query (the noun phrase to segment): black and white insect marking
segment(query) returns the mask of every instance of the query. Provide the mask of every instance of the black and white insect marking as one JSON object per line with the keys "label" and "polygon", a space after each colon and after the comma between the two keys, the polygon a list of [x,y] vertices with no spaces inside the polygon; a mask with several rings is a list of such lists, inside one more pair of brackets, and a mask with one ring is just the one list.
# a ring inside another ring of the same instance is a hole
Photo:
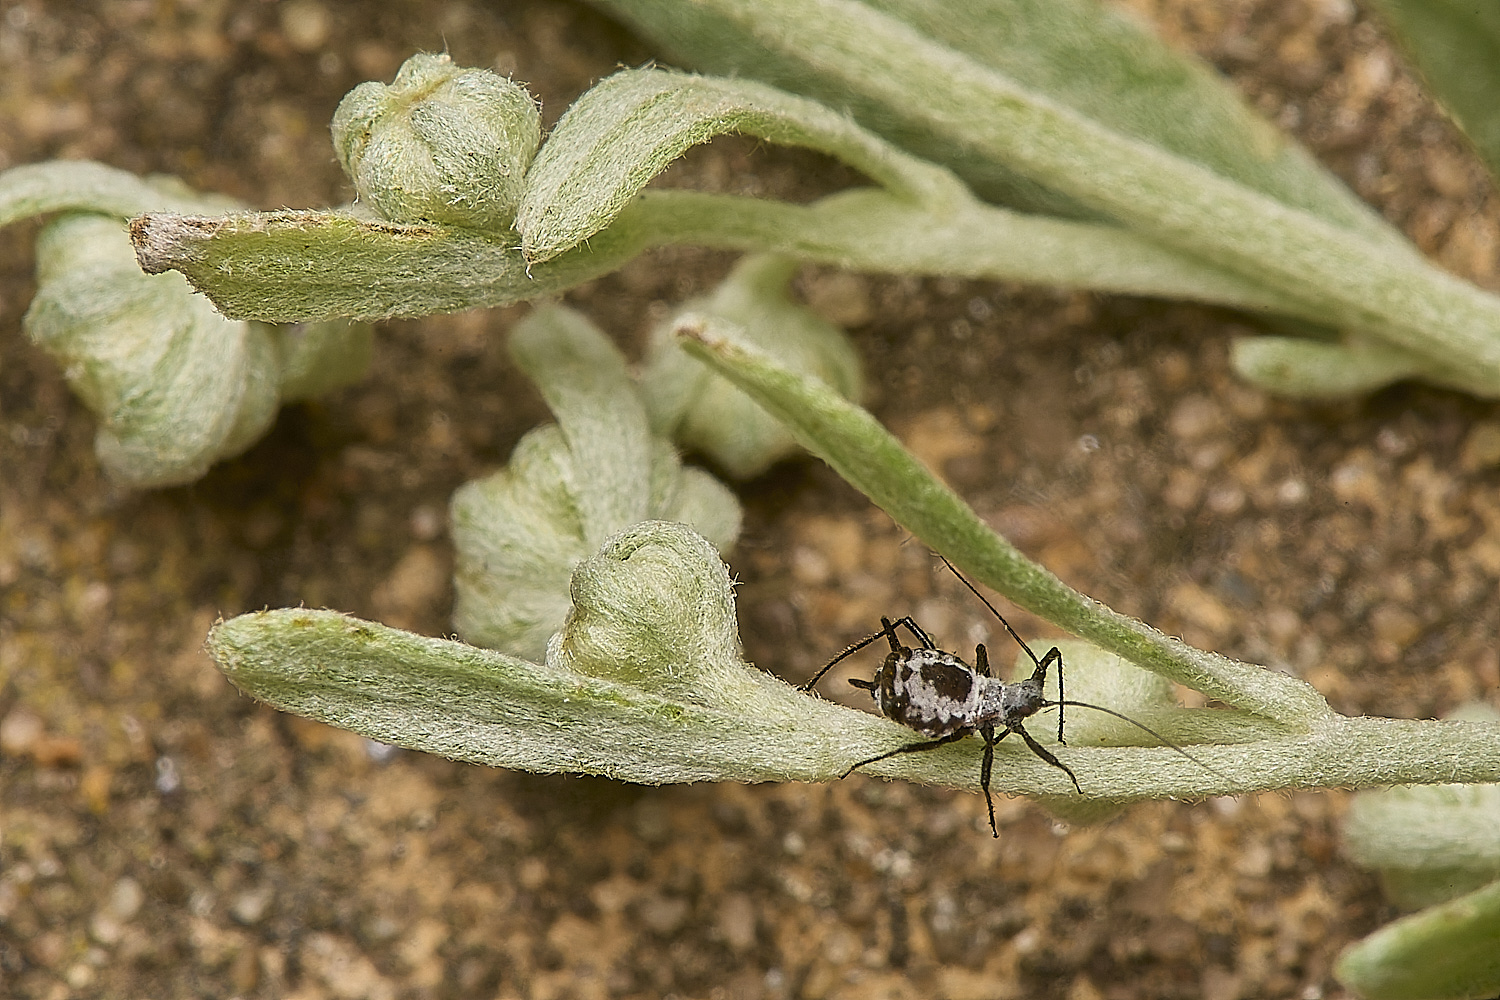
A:
{"label": "black and white insect marking", "polygon": [[[995,745],[1014,732],[1038,758],[1066,773],[1078,793],[1083,794],[1075,773],[1025,730],[1024,721],[1046,707],[1058,708],[1058,743],[1064,745],[1063,706],[1076,706],[1102,712],[1131,723],[1171,748],[1207,768],[1206,764],[1152,729],[1112,709],[1064,698],[1062,653],[1055,645],[1040,659],[998,611],[945,557],[938,555],[946,566],[994,615],[1035,665],[1031,677],[1010,684],[990,675],[986,646],[977,643],[973,667],[955,654],[937,648],[925,631],[909,615],[895,621],[882,617],[882,629],[842,650],[800,688],[809,691],[835,664],[884,637],[891,649],[871,681],[852,679],[848,683],[871,692],[882,715],[932,739],[903,746],[856,763],[840,776],[845,778],[859,768],[900,754],[929,751],[977,732],[985,742],[979,783],[985,795],[992,835],[998,836],[990,787]],[[1048,670],[1054,663],[1057,667],[1059,700],[1047,700],[1043,691]],[[902,645],[895,632],[904,626],[918,642],[919,649]]]}

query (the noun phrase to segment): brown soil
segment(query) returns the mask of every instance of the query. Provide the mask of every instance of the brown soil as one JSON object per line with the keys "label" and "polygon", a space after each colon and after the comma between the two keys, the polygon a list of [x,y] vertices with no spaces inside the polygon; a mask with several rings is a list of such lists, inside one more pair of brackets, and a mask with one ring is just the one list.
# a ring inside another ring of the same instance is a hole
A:
{"label": "brown soil", "polygon": [[[328,606],[436,635],[448,631],[451,557],[443,511],[455,487],[497,466],[546,410],[505,356],[504,334],[526,307],[383,325],[370,377],[315,404],[287,409],[265,441],[190,488],[129,495],[104,481],[92,455],[93,420],[18,327],[32,290],[31,225],[0,238],[0,707],[9,736],[0,765],[0,994],[23,997],[1166,997],[1327,997],[1344,995],[1329,971],[1340,949],[1390,917],[1372,878],[1340,857],[1337,826],[1348,796],[1309,793],[1142,806],[1098,827],[1066,829],[1025,801],[1001,801],[1001,840],[990,839],[979,796],[853,777],[835,785],[643,787],[475,768],[409,752],[383,755],[357,737],[263,709],[230,688],[199,649],[213,619],[268,605]],[[1235,381],[1225,358],[1245,319],[1205,308],[974,282],[841,275],[809,269],[798,282],[807,299],[852,330],[872,376],[871,408],[1011,539],[1081,590],[1199,645],[1300,673],[1346,712],[1427,718],[1498,690],[1500,418],[1494,404],[1412,385],[1333,407],[1278,402]],[[0,167],[62,156],[173,174],[265,207],[326,205],[348,198],[324,131],[337,98],[360,80],[390,77],[407,53],[448,47],[459,63],[511,71],[543,97],[549,123],[592,80],[652,52],[591,10],[559,2],[30,3],[0,6]],[[1500,210],[1489,181],[1362,11],[1343,0],[1133,0],[1171,39],[1200,51],[1443,264],[1496,288]],[[803,460],[744,486],[748,528],[735,554],[745,645],[755,663],[797,680],[885,614],[911,613],[954,648],[984,635],[984,614],[885,518],[823,467]],[[657,252],[566,296],[634,351],[654,317],[723,276],[729,256],[689,249]],[[815,156],[719,140],[675,170],[674,181],[804,199],[845,176]],[[1017,616],[1023,634],[1048,635],[1043,623]]]}

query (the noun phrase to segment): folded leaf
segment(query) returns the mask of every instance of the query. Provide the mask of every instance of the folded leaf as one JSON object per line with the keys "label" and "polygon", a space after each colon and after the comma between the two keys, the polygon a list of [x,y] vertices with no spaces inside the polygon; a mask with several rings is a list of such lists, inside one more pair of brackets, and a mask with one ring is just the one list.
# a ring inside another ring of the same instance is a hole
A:
{"label": "folded leaf", "polygon": [[750,81],[721,79],[655,70],[626,70],[608,78],[580,96],[559,121],[528,174],[525,195],[515,221],[527,260],[548,261],[602,230],[647,183],[687,149],[724,133],[744,133],[782,144],[810,147],[836,156],[894,192],[931,208],[968,199],[967,191],[947,171],[913,158],[820,104]]}

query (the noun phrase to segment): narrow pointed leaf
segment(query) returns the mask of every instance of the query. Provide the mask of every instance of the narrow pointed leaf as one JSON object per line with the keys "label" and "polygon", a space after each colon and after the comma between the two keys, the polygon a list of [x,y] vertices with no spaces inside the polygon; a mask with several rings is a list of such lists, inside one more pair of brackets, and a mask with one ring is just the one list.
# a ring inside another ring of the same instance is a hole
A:
{"label": "narrow pointed leaf", "polygon": [[1316,724],[1332,717],[1324,699],[1303,681],[1193,648],[1087,598],[1026,557],[993,531],[870,415],[817,380],[788,371],[762,353],[737,341],[728,325],[682,328],[680,339],[688,349],[786,423],[800,444],[829,464],[895,520],[962,569],[1025,608],[1111,652],[1228,703],[1292,726]]}
{"label": "narrow pointed leaf", "polygon": [[[959,4],[914,0],[869,0],[859,3],[817,1],[799,5],[812,17],[817,9],[839,12],[840,30],[859,34],[865,24],[900,24],[918,41],[937,44],[1008,77],[1027,90],[1129,136],[1195,162],[1283,202],[1313,212],[1368,239],[1405,246],[1404,239],[1303,150],[1245,104],[1240,95],[1207,64],[1164,43],[1133,20],[1093,0],[976,0]],[[858,69],[798,45],[803,27],[780,8],[750,0],[593,0],[658,43],[671,58],[692,69],[761,81],[847,111],[862,124],[925,159],[951,167],[985,197],[1037,211],[1096,218],[1097,213],[1038,179],[1022,176],[1006,163],[948,134],[937,121],[947,110],[932,101],[925,77],[909,74],[895,77],[890,93],[873,93],[857,80]]]}

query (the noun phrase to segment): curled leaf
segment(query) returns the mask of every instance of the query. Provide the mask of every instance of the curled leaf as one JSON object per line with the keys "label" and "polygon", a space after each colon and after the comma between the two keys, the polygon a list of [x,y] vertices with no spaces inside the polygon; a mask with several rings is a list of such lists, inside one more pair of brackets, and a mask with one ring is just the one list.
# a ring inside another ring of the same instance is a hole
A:
{"label": "curled leaf", "polygon": [[524,88],[489,71],[457,67],[447,55],[417,54],[406,60],[390,86],[373,81],[360,84],[340,102],[332,122],[333,143],[340,162],[355,185],[360,198],[386,219],[399,222],[430,221],[486,230],[511,230],[528,168],[540,142],[540,118],[536,102]]}
{"label": "curled leaf", "polygon": [[[423,637],[330,612],[289,609],[243,615],[215,627],[208,638],[208,652],[235,686],[264,702],[387,742],[471,762],[543,772],[580,772],[645,783],[714,780],[828,780],[890,738],[891,723],[807,696],[739,660],[728,574],[710,544],[679,523],[646,522],[617,535],[579,569],[578,606],[545,665],[456,642]],[[663,657],[640,656],[619,668],[594,656],[612,648],[649,650]],[[620,606],[645,609],[644,622],[618,613]],[[647,594],[666,598],[653,607]]]}
{"label": "curled leaf", "polygon": [[195,295],[181,275],[142,275],[121,222],[105,216],[73,214],[51,223],[38,238],[38,292],[23,322],[32,340],[58,358],[74,391],[101,419],[95,447],[106,470],[126,484],[144,487],[174,485],[198,479],[214,461],[242,451],[268,427],[278,407],[278,355],[267,326],[224,319],[205,298]]}
{"label": "curled leaf", "polygon": [[551,635],[561,627],[570,605],[568,586],[575,567],[614,533],[647,519],[688,522],[722,549],[732,544],[739,531],[739,505],[728,490],[701,470],[683,467],[670,443],[650,430],[641,396],[627,375],[624,358],[585,318],[559,306],[538,310],[512,333],[511,352],[541,389],[559,422],[530,432],[518,443],[507,468],[458,489],[450,507],[457,554],[455,627],[468,641],[539,660]]}
{"label": "curled leaf", "polygon": [[[762,672],[746,669],[740,658],[732,582],[712,543],[683,525],[646,521],[621,532],[579,565],[571,580],[572,607],[565,625],[547,651],[547,664],[645,689],[674,699],[722,709],[785,714],[787,706],[802,707],[779,696],[783,685]],[[764,692],[774,689],[779,694],[769,698]]]}
{"label": "curled leaf", "polygon": [[357,379],[368,363],[372,331],[365,325],[332,320],[283,329],[224,318],[179,275],[147,275],[140,270],[122,218],[155,209],[195,212],[224,211],[238,207],[230,198],[196,193],[172,177],[142,178],[95,162],[48,162],[0,172],[0,225],[33,215],[69,210],[43,230],[37,244],[38,292],[22,324],[34,342],[58,359],[74,392],[101,419],[95,446],[102,465],[116,480],[133,487],[166,487],[197,480],[213,462],[242,452],[267,429],[281,400],[304,398]]}
{"label": "curled leaf", "polygon": [[283,398],[301,398],[356,379],[368,362],[371,332],[367,325],[333,321],[286,329],[224,318],[178,274],[143,275],[122,222],[103,215],[77,213],[61,217],[44,229],[37,243],[38,291],[23,321],[31,340],[60,360],[72,389],[101,420],[95,446],[101,463],[114,478],[129,486],[152,488],[183,484],[201,477],[214,462],[243,452],[269,427]]}
{"label": "curled leaf", "polygon": [[625,70],[606,79],[579,98],[558,122],[528,175],[526,193],[515,221],[526,259],[533,262],[547,261],[578,245],[606,227],[647,182],[690,147],[725,133],[744,133],[779,143],[810,147],[842,159],[894,193],[930,208],[950,207],[971,199],[963,185],[944,169],[913,158],[844,117],[819,104],[752,81],[721,79],[654,70]]}
{"label": "curled leaf", "polygon": [[785,426],[738,389],[678,347],[674,333],[679,323],[715,322],[782,361],[788,367],[821,379],[845,397],[857,399],[861,393],[859,358],[843,332],[788,296],[785,285],[798,265],[791,259],[759,254],[743,259],[711,295],[685,303],[676,316],[656,327],[642,378],[645,399],[655,428],[704,453],[737,478],[750,478],[797,450],[797,443]]}

